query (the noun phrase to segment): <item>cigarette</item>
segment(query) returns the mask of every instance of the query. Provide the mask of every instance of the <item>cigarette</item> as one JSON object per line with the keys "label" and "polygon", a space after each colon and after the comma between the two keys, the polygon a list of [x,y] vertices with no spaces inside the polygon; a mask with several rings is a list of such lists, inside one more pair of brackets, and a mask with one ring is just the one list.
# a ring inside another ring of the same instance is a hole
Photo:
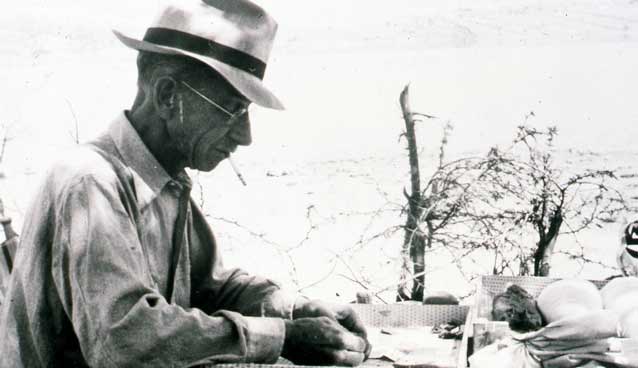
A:
{"label": "cigarette", "polygon": [[232,168],[236,175],[244,186],[247,186],[247,184],[243,177],[239,171],[233,160],[230,155],[229,153],[227,157],[230,163]]}

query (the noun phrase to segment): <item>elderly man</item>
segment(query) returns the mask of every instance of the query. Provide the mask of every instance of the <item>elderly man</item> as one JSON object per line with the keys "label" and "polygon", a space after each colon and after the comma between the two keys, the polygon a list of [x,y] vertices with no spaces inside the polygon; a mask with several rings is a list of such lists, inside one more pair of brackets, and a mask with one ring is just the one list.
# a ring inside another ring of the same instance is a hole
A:
{"label": "elderly man", "polygon": [[224,268],[212,233],[199,208],[190,200],[191,183],[184,168],[211,171],[238,147],[252,143],[247,108],[253,102],[264,107],[282,109],[280,101],[261,83],[276,28],[275,22],[260,8],[246,0],[181,1],[180,5],[165,8],[141,41],[115,33],[124,44],[138,50],[138,93],[131,109],[120,114],[101,137],[81,146],[49,171],[28,213],[0,321],[0,362],[2,367],[182,367],[219,362],[275,362],[281,355],[297,363],[359,365],[369,351],[365,329],[351,309],[287,295],[273,282],[233,269]]}

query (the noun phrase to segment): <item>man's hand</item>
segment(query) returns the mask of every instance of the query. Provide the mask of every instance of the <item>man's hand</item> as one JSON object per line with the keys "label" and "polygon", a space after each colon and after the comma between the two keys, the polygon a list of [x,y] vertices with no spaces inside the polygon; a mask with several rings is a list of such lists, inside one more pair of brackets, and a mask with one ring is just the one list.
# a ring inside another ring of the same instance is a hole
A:
{"label": "man's hand", "polygon": [[364,339],[348,331],[333,319],[329,317],[324,316],[313,318],[301,318],[285,321],[285,338],[282,356],[296,364],[315,365],[335,365],[356,366],[362,363],[364,359],[364,352],[368,344]]}
{"label": "man's hand", "polygon": [[352,333],[360,337],[365,341],[366,345],[364,352],[365,359],[367,359],[371,351],[371,346],[367,339],[367,333],[363,323],[350,306],[338,304],[331,304],[316,300],[304,300],[297,301],[293,313],[293,319],[313,317],[327,317],[335,321]]}

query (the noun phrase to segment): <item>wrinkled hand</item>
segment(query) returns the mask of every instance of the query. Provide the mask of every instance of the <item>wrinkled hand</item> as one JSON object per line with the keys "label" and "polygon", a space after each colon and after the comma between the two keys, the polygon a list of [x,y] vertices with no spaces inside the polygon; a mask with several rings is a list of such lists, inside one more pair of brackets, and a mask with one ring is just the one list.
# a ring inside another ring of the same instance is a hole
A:
{"label": "wrinkled hand", "polygon": [[285,321],[286,331],[282,356],[296,364],[315,365],[335,365],[356,366],[362,363],[365,357],[364,352],[368,344],[364,339],[350,332],[329,316],[311,318],[301,318]]}
{"label": "wrinkled hand", "polygon": [[363,323],[351,307],[347,305],[327,303],[319,300],[301,300],[296,303],[293,313],[293,317],[295,320],[299,318],[326,317],[338,322],[342,326],[352,333],[360,337],[365,341],[366,345],[364,353],[364,360],[368,358],[370,354],[372,346],[367,339],[367,332]]}

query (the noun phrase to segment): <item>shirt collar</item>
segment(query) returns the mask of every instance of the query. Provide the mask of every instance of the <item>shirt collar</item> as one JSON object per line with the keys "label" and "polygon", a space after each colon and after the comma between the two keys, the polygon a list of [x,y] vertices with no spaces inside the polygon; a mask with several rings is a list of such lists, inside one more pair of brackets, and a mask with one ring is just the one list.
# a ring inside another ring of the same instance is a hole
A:
{"label": "shirt collar", "polygon": [[[172,179],[149,150],[129,121],[125,113],[123,111],[113,122],[109,128],[109,134],[122,157],[123,162],[133,170],[136,175],[134,175],[138,199],[146,202],[157,196],[166,184],[172,180]],[[151,193],[140,193],[140,191],[144,191],[142,187]],[[143,206],[147,203],[139,203]],[[140,184],[145,184],[141,187],[140,188]]]}

